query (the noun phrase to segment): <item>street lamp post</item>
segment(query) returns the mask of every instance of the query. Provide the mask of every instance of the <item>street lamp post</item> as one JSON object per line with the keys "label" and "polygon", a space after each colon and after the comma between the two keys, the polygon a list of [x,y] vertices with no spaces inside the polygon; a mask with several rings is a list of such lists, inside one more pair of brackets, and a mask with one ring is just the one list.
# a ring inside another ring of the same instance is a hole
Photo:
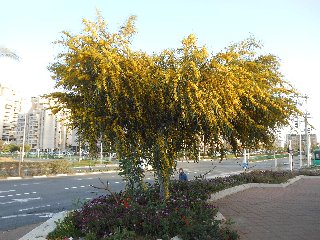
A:
{"label": "street lamp post", "polygon": [[24,161],[25,147],[26,131],[27,123],[27,113],[25,113],[24,123],[23,136],[22,145],[22,149],[21,162],[22,162]]}
{"label": "street lamp post", "polygon": [[299,131],[299,159],[300,167],[301,169],[303,164],[302,161],[302,148],[301,150],[302,146],[301,133],[301,131]]}
{"label": "street lamp post", "polygon": [[103,156],[103,144],[101,139],[100,146],[100,164],[102,164]]}
{"label": "street lamp post", "polygon": [[27,113],[25,113],[24,120],[23,136],[22,143],[21,156],[18,167],[18,173],[20,177],[21,175],[21,164],[24,160],[25,148],[25,142],[26,134],[27,118]]}

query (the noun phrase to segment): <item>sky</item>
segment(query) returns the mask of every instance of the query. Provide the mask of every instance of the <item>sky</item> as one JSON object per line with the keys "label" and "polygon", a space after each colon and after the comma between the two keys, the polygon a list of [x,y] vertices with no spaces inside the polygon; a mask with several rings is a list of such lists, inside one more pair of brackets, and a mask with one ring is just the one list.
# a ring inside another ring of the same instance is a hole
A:
{"label": "sky", "polygon": [[291,83],[300,93],[308,96],[307,104],[301,108],[310,112],[310,123],[317,129],[313,132],[320,138],[320,103],[319,99],[320,79],[320,1],[316,0],[165,0],[158,1],[151,0],[15,0],[0,0],[0,46],[9,48],[20,56],[20,61],[0,57],[0,83],[15,89],[25,97],[35,96],[54,91],[54,83],[47,68],[53,61],[59,50],[53,43],[62,36],[61,31],[66,30],[76,34],[82,30],[82,18],[96,20],[96,9],[100,10],[101,14],[108,24],[110,31],[117,31],[129,16],[137,15],[136,27],[138,31],[133,40],[133,49],[140,49],[149,53],[158,52],[164,49],[180,47],[182,39],[192,33],[196,35],[199,45],[205,45],[211,53],[217,53],[234,42],[238,42],[252,36],[263,43],[263,53],[271,53],[279,57],[281,64],[281,70],[285,80]]}

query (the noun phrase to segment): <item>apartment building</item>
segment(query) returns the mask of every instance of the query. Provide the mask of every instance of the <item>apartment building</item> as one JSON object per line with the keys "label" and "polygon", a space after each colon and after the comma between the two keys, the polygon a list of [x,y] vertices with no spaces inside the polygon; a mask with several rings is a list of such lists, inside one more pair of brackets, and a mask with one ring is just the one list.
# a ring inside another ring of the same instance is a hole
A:
{"label": "apartment building", "polygon": [[62,152],[67,150],[72,144],[72,132],[67,126],[67,122],[66,117],[62,114],[53,114],[51,110],[47,108],[51,105],[47,99],[39,97],[31,97],[31,107],[27,113],[23,114],[19,114],[18,118],[17,127],[17,144],[22,144],[23,140],[24,132],[25,129],[25,144],[30,145],[31,151],[58,152]]}
{"label": "apartment building", "polygon": [[[304,134],[298,135],[300,134],[287,134],[286,137],[286,146],[289,146],[289,142],[291,141],[291,148],[295,151],[299,150],[300,148],[300,137],[301,139],[301,147],[302,151],[305,151],[306,139],[306,135]],[[317,146],[317,135],[315,134],[308,134],[309,139],[311,148]]]}
{"label": "apartment building", "polygon": [[17,95],[15,91],[14,90],[0,84],[0,139],[7,142],[15,142],[16,140],[16,129],[17,125],[18,115],[21,111],[21,108],[23,103],[23,99]]}

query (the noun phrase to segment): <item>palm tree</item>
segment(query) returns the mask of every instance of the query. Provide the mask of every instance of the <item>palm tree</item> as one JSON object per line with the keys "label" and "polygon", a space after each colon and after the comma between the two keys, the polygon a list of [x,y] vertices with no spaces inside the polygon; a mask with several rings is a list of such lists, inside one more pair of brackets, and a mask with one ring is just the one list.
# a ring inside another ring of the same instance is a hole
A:
{"label": "palm tree", "polygon": [[18,55],[7,48],[4,47],[0,47],[0,57],[7,57],[17,60],[19,60],[19,56]]}

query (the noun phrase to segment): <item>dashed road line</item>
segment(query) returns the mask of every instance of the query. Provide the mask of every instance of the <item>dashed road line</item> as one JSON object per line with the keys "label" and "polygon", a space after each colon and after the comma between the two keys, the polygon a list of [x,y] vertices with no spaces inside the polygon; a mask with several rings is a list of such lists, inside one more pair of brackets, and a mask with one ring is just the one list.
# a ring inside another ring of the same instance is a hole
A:
{"label": "dashed road line", "polygon": [[24,209],[20,209],[18,210],[19,212],[31,210],[42,208],[48,207],[52,206],[48,204],[48,205],[39,206],[35,207],[26,208]]}
{"label": "dashed road line", "polygon": [[0,197],[0,198],[9,197],[17,196],[26,195],[35,194],[38,192],[31,192],[29,193],[22,193],[24,194],[20,193],[17,193],[13,195],[14,194],[2,195]]}
{"label": "dashed road line", "polygon": [[67,190],[80,188],[84,188],[89,186],[91,185],[85,186],[86,185],[82,185],[80,186],[76,186],[66,187],[63,189]]}
{"label": "dashed road line", "polygon": [[12,199],[12,201],[4,202],[0,202],[0,205],[4,205],[18,202],[22,203],[24,202],[28,202],[34,200],[39,200],[42,198],[38,197],[36,198],[28,198],[16,199]]}
{"label": "dashed road line", "polygon": [[25,214],[20,214],[14,215],[2,216],[1,219],[7,219],[11,218],[24,217],[33,216],[37,216],[41,218],[50,218],[56,213],[46,212],[45,213],[41,213]]}
{"label": "dashed road line", "polygon": [[0,191],[0,195],[2,193],[15,192],[17,190],[8,190],[4,191]]}

